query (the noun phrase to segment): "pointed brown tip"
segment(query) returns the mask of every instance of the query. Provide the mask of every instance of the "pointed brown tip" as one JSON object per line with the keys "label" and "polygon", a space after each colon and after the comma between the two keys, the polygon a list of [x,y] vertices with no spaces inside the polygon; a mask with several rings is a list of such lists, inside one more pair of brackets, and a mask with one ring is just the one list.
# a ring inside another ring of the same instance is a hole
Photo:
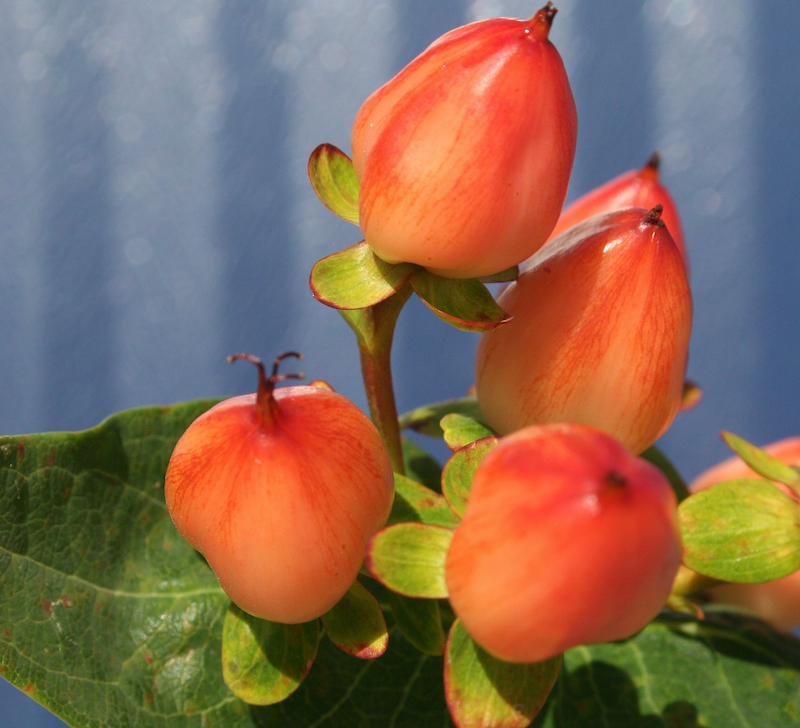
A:
{"label": "pointed brown tip", "polygon": [[640,175],[645,178],[653,180],[658,180],[661,161],[661,154],[656,150],[652,154],[643,167],[640,172]]}
{"label": "pointed brown tip", "polygon": [[654,171],[658,171],[660,167],[661,161],[661,156],[659,150],[654,150],[652,154],[647,161],[644,166],[646,168],[653,169]]}
{"label": "pointed brown tip", "polygon": [[541,42],[547,41],[553,20],[559,9],[554,7],[552,2],[547,2],[547,4],[535,14],[527,24],[526,31],[528,33]]}
{"label": "pointed brown tip", "polygon": [[643,221],[646,224],[655,225],[660,227],[664,227],[664,223],[661,217],[663,210],[663,205],[657,203],[646,215]]}

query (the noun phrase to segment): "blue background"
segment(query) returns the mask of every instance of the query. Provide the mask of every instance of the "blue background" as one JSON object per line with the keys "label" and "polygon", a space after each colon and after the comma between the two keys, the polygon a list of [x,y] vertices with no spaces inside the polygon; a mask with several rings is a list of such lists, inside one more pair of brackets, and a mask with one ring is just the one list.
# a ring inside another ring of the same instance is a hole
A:
{"label": "blue background", "polygon": [[[361,101],[446,29],[495,14],[528,17],[537,8],[517,0],[301,0],[152,0],[67,3],[54,0],[1,0],[0,5],[0,312],[0,434],[87,428],[120,408],[253,391],[255,374],[246,366],[228,367],[224,356],[244,349],[268,359],[287,348],[305,352],[304,369],[365,407],[353,337],[338,315],[313,301],[306,285],[314,261],[359,240],[358,229],[334,217],[316,200],[304,174],[308,154],[322,140],[349,149],[349,127]],[[680,416],[660,443],[688,478],[727,455],[716,434],[724,427],[760,444],[800,433],[798,358],[800,247],[797,243],[797,195],[800,188],[800,4],[743,0],[649,0],[642,2],[564,0],[551,35],[568,68],[579,113],[579,142],[569,199],[645,161],[656,147],[664,156],[663,177],[680,207],[690,258],[696,315],[688,375],[703,386],[706,398],[697,409]],[[395,347],[395,379],[400,410],[465,393],[471,382],[476,336],[454,331],[413,301],[401,315]],[[4,682],[0,686],[0,727],[54,726],[60,722]]]}

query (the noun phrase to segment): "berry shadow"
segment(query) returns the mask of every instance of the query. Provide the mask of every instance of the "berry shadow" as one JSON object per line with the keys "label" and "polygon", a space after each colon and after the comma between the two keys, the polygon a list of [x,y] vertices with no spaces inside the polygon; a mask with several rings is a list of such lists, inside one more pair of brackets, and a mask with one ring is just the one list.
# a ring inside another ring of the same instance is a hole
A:
{"label": "berry shadow", "polygon": [[639,692],[630,675],[616,666],[595,660],[571,672],[563,670],[545,706],[533,724],[531,728],[589,728],[595,726],[613,728],[702,728],[698,720],[698,711],[694,705],[685,701],[674,701],[666,706],[660,715],[644,713],[639,703]]}

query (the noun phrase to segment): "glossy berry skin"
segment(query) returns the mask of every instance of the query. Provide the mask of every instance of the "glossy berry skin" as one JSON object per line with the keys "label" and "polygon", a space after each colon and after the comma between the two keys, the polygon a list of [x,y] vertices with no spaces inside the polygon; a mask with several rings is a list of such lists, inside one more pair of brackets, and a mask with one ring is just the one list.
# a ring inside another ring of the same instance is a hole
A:
{"label": "glossy berry skin", "polygon": [[536,662],[578,645],[599,643],[631,636],[653,619],[666,601],[681,560],[681,545],[676,515],[677,499],[663,475],[652,465],[636,457],[614,439],[594,428],[569,423],[529,427],[505,438],[483,459],[476,473],[464,519],[456,531],[446,561],[446,578],[451,606],[472,637],[495,657],[512,662]]}
{"label": "glossy berry skin", "polygon": [[[800,571],[773,581],[760,584],[727,584],[711,589],[709,595],[712,601],[745,607],[780,629],[790,630],[800,626]],[[690,485],[690,491],[695,492],[709,488],[718,483],[743,478],[760,478],[738,457],[733,457],[709,469],[696,478]],[[792,437],[771,444],[763,448],[769,453],[788,465],[800,466],[800,437]],[[789,489],[780,483],[775,485],[789,494]]]}
{"label": "glossy berry skin", "polygon": [[629,171],[592,190],[574,201],[563,210],[551,235],[551,240],[573,226],[596,214],[605,213],[628,207],[639,207],[649,210],[659,204],[664,208],[661,217],[680,252],[688,269],[688,261],[682,229],[676,205],[670,193],[660,180],[659,175],[660,157],[655,153],[642,168]]}
{"label": "glossy berry skin", "polygon": [[666,228],[658,222],[657,212],[631,208],[590,218],[565,232],[530,259],[517,281],[506,288],[497,302],[514,317],[511,322],[480,338],[475,366],[477,397],[487,423],[497,432],[504,435],[528,425],[562,421],[577,422],[597,427],[620,439],[634,454],[643,451],[668,427],[679,408],[686,368],[692,316],[691,296],[685,266]]}
{"label": "glossy berry skin", "polygon": [[366,241],[377,255],[388,262],[412,262],[446,277],[469,278],[497,272],[523,261],[544,243],[556,222],[565,197],[575,149],[577,122],[574,100],[560,56],[547,37],[555,10],[547,7],[527,21],[500,18],[473,23],[443,35],[396,76],[370,96],[357,113],[351,136],[354,167],[360,182],[359,204],[360,224]]}
{"label": "glossy berry skin", "polygon": [[170,461],[165,482],[166,505],[180,533],[206,558],[228,596],[245,611],[273,622],[300,623],[319,617],[335,605],[356,578],[369,537],[387,521],[393,498],[393,476],[387,453],[373,424],[358,408],[339,394],[313,386],[294,386],[275,390],[266,419],[256,404],[256,394],[235,397],[218,404],[195,420],[178,442]]}

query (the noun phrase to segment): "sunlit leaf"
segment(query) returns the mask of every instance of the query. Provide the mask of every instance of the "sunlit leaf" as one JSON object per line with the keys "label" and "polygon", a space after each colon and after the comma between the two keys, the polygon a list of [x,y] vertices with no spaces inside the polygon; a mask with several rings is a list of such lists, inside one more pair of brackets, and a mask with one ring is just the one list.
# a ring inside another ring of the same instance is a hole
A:
{"label": "sunlit leaf", "polygon": [[485,285],[476,279],[454,279],[437,276],[421,268],[416,268],[410,278],[413,289],[425,304],[441,319],[461,330],[479,332],[490,330],[510,321],[512,317],[500,308]]}
{"label": "sunlit leaf", "polygon": [[729,432],[722,432],[721,436],[728,446],[737,453],[754,472],[770,480],[794,486],[800,486],[800,474],[797,470],[778,459],[764,450]]}
{"label": "sunlit leaf", "polygon": [[399,420],[401,429],[411,429],[425,435],[433,437],[443,438],[444,434],[440,422],[444,416],[452,413],[465,415],[483,424],[483,418],[476,397],[473,396],[434,403],[417,408],[400,416]]}
{"label": "sunlit leaf", "polygon": [[415,267],[409,264],[390,264],[383,261],[374,254],[364,241],[319,260],[311,270],[310,284],[313,295],[320,301],[334,308],[349,310],[367,308],[383,301],[398,291],[410,277]]}
{"label": "sunlit leaf", "polygon": [[500,438],[495,437],[487,437],[475,441],[455,452],[445,465],[442,477],[442,488],[443,494],[454,513],[463,518],[472,485],[473,478],[478,466],[486,455],[495,447]]}
{"label": "sunlit leaf", "polygon": [[523,664],[511,664],[495,658],[474,642],[460,622],[456,621],[452,627],[448,639],[445,658],[445,682],[446,698],[454,721],[458,728],[526,728],[539,712],[554,685],[562,663],[561,655],[539,663]]}
{"label": "sunlit leaf", "polygon": [[269,705],[280,702],[296,690],[308,674],[316,654],[319,641],[319,627],[317,619],[304,624],[290,625],[275,623],[256,618],[231,604],[224,621],[222,648],[222,666],[223,678],[233,694],[247,703],[255,705]]}
{"label": "sunlit leaf", "polygon": [[361,659],[374,659],[384,654],[388,644],[388,632],[386,622],[378,600],[358,581],[355,581],[343,598],[328,612],[321,617],[322,626],[330,640],[338,647],[348,654]]}
{"label": "sunlit leaf", "polygon": [[481,422],[465,415],[455,413],[444,416],[440,422],[446,444],[453,450],[464,447],[477,440],[496,435],[493,431]]}
{"label": "sunlit leaf", "polygon": [[428,598],[445,598],[447,594],[444,571],[445,559],[454,531],[450,528],[419,523],[400,523],[385,528],[374,535],[368,545],[365,563],[371,575],[388,588],[406,596]]}
{"label": "sunlit leaf", "polygon": [[308,174],[313,188],[322,202],[338,216],[357,225],[359,221],[358,199],[359,187],[351,159],[343,152],[331,144],[321,144],[311,154],[308,165]]}
{"label": "sunlit leaf", "polygon": [[682,502],[679,508],[679,517],[684,547],[684,564],[695,571],[721,580],[745,583],[758,583],[780,578],[800,569],[800,506],[772,483],[758,479],[741,479],[720,483],[694,494]]}
{"label": "sunlit leaf", "polygon": [[395,473],[395,497],[391,513],[387,525],[403,522],[417,522],[454,528],[458,525],[459,519],[450,508],[444,496],[404,476]]}

